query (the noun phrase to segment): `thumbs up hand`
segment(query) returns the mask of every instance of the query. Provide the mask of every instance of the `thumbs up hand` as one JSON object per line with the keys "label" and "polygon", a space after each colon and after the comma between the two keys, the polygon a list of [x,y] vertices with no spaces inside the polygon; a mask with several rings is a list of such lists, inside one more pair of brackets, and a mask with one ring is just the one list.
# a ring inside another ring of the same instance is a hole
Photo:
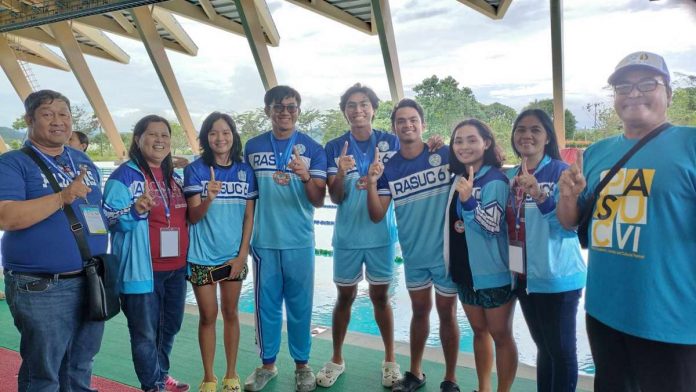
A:
{"label": "thumbs up hand", "polygon": [[458,181],[456,185],[456,189],[459,194],[459,198],[461,202],[465,202],[472,196],[474,184],[474,170],[473,166],[469,166],[469,175],[467,179],[463,177]]}
{"label": "thumbs up hand", "polygon": [[87,174],[87,169],[84,167],[82,167],[78,176],[76,176],[70,184],[60,192],[62,200],[65,205],[69,205],[73,203],[77,198],[82,198],[86,200],[87,194],[91,192],[91,188],[89,186],[85,185],[84,180]]}
{"label": "thumbs up hand", "polygon": [[217,196],[221,190],[222,184],[220,181],[215,181],[215,173],[214,168],[210,165],[210,180],[207,185],[207,198],[212,202]]}
{"label": "thumbs up hand", "polygon": [[561,176],[558,183],[560,195],[563,197],[576,198],[580,195],[587,185],[586,180],[583,174],[583,157],[582,152],[578,150],[576,153],[576,160],[569,168],[562,172]]}

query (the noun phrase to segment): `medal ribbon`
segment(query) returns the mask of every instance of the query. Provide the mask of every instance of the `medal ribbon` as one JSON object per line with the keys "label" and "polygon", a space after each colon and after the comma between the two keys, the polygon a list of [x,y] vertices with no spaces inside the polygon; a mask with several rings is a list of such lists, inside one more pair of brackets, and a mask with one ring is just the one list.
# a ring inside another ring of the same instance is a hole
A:
{"label": "medal ribbon", "polygon": [[71,177],[67,175],[63,169],[59,167],[55,164],[53,159],[50,158],[38,149],[32,144],[29,146],[37,153],[41,156],[43,160],[47,163],[54,169],[55,169],[58,175],[69,182],[71,182],[78,174],[73,160],[68,150],[64,148],[64,151],[68,157],[73,176]]}
{"label": "medal ribbon", "polygon": [[285,147],[285,151],[281,154],[279,154],[278,140],[274,136],[272,132],[270,132],[270,139],[274,154],[275,158],[276,166],[277,170],[281,172],[285,172],[288,162],[288,157],[292,154],[292,150],[296,140],[298,131],[294,131],[292,136],[289,139],[287,146]]}
{"label": "medal ribbon", "polygon": [[354,137],[352,133],[349,135],[350,139],[350,144],[351,150],[355,159],[356,164],[356,168],[360,176],[362,177],[366,176],[369,168],[369,166],[374,159],[374,156],[376,144],[376,136],[374,132],[371,133],[368,146],[366,152],[361,152],[357,141]]}

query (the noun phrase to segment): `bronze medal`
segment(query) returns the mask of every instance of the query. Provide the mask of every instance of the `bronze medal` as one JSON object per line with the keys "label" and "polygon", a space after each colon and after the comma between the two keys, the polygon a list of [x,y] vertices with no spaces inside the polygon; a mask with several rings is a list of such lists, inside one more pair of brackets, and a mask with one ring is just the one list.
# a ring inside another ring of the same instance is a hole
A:
{"label": "bronze medal", "polygon": [[290,177],[288,173],[280,171],[277,171],[273,173],[273,180],[279,185],[283,186],[287,186],[290,182]]}
{"label": "bronze medal", "polygon": [[465,229],[464,223],[462,220],[458,220],[454,222],[454,229],[457,233],[461,234],[464,233]]}
{"label": "bronze medal", "polygon": [[356,188],[359,190],[363,190],[367,189],[367,183],[368,185],[367,177],[365,176],[363,176],[359,178],[356,183]]}

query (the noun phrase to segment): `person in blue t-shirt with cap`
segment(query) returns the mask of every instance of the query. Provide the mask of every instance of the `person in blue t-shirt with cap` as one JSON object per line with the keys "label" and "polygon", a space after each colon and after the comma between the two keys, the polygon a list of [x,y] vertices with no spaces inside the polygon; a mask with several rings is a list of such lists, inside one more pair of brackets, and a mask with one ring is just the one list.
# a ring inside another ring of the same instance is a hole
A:
{"label": "person in blue t-shirt with cap", "polygon": [[[595,391],[693,391],[696,385],[696,237],[693,226],[696,215],[696,128],[670,125],[667,121],[667,110],[673,98],[669,72],[663,57],[649,52],[635,52],[621,60],[608,80],[614,91],[614,109],[622,121],[624,133],[592,144],[559,179],[560,196],[557,215],[564,228],[575,228],[586,209],[592,213],[588,228],[589,259],[586,291],[587,331],[596,369]],[[640,141],[649,136],[648,142],[623,164],[594,201],[590,202],[599,182],[623,155]]]}

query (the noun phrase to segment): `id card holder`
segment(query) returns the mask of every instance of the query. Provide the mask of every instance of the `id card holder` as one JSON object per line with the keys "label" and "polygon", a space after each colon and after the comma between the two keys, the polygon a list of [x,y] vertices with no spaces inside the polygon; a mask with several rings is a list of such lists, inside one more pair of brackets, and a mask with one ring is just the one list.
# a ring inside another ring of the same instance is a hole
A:
{"label": "id card holder", "polygon": [[94,205],[81,204],[79,207],[86,223],[89,234],[94,235],[103,235],[107,234],[107,229],[98,206]]}
{"label": "id card holder", "polygon": [[509,250],[509,267],[510,271],[515,272],[521,274],[526,274],[526,256],[524,250],[523,243],[520,241],[510,241]]}
{"label": "id card holder", "polygon": [[165,227],[160,229],[160,258],[177,257],[179,256],[179,228]]}

